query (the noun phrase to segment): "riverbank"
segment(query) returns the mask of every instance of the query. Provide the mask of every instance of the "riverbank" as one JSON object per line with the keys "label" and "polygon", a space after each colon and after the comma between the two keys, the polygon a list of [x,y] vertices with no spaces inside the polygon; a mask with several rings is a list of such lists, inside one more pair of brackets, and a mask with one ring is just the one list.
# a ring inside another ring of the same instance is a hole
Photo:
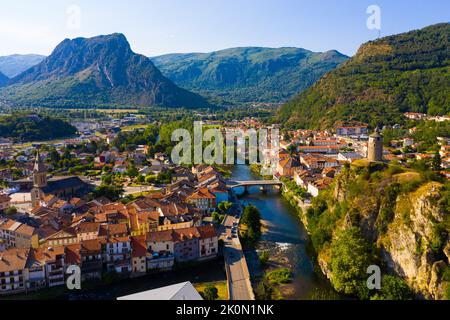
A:
{"label": "riverbank", "polygon": [[311,204],[306,203],[304,200],[299,197],[291,190],[289,188],[286,184],[284,184],[282,190],[282,196],[288,201],[290,205],[297,209],[298,213],[298,217],[301,221],[308,233],[310,235],[310,231],[308,227],[308,221],[306,215],[307,210],[311,207]]}
{"label": "riverbank", "polygon": [[[281,293],[281,298],[288,300],[327,299],[337,299],[330,284],[323,276],[318,266],[315,253],[312,249],[312,245],[307,231],[302,222],[301,217],[296,206],[291,205],[288,200],[280,194],[279,190],[269,190],[265,193],[261,192],[259,188],[248,188],[248,193],[244,195],[244,190],[235,190],[241,195],[240,200],[242,204],[246,205],[250,204],[256,206],[261,214],[265,229],[261,239],[254,250],[249,250],[245,252],[255,290],[266,272],[279,268],[288,268],[292,273],[292,279],[289,283],[278,286]],[[262,178],[247,166],[236,166],[233,171],[233,178],[237,180],[262,180]],[[268,250],[270,258],[265,266],[260,265],[258,254]]]}

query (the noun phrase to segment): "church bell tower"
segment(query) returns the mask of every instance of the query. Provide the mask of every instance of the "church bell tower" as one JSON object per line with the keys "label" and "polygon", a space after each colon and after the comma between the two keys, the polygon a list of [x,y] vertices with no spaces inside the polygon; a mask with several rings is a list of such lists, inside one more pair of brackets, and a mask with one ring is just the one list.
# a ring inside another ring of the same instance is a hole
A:
{"label": "church bell tower", "polygon": [[42,188],[45,188],[47,185],[47,173],[45,165],[41,160],[40,155],[38,149],[36,156],[35,162],[33,170],[33,188],[31,192],[31,196],[32,204],[33,208],[39,206],[41,200],[43,199],[44,195]]}

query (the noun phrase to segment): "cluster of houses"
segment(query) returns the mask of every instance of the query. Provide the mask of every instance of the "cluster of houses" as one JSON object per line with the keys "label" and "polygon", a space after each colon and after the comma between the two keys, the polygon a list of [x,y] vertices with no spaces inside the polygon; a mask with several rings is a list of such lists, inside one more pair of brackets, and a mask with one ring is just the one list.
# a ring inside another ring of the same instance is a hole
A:
{"label": "cluster of houses", "polygon": [[[115,123],[110,123],[111,127],[105,137],[95,135],[96,127],[79,124],[79,131],[83,133],[81,140],[63,142],[56,146],[59,153],[66,144],[77,144],[106,139],[106,143],[110,145],[107,151],[87,153],[78,148],[70,151],[83,164],[94,163],[94,168],[101,174],[105,166],[110,167],[113,174],[125,174],[132,164],[141,176],[157,175],[170,170],[172,181],[157,192],[142,196],[129,203],[113,202],[103,196],[89,201],[87,194],[92,191],[90,181],[77,176],[63,177],[48,177],[47,168],[40,156],[34,157],[34,146],[16,151],[10,141],[0,138],[0,160],[15,160],[15,174],[20,171],[24,179],[14,180],[12,169],[0,169],[0,179],[9,182],[12,187],[29,191],[31,196],[29,214],[0,215],[0,295],[16,293],[64,284],[67,268],[75,265],[81,268],[82,280],[101,279],[105,273],[113,272],[121,275],[135,277],[151,272],[171,270],[178,263],[211,259],[217,256],[219,249],[216,228],[209,223],[212,214],[220,203],[230,200],[225,179],[212,166],[200,165],[190,168],[174,166],[165,154],[157,153],[152,159],[148,158],[148,146],[138,146],[135,150],[122,152],[111,146],[116,134]],[[332,182],[344,164],[363,159],[374,161],[402,160],[406,158],[427,159],[434,156],[430,154],[396,152],[396,150],[416,147],[417,143],[409,137],[396,141],[389,141],[390,148],[383,148],[383,138],[379,133],[369,134],[368,125],[354,123],[347,126],[339,126],[333,131],[298,130],[289,132],[280,142],[280,148],[267,150],[279,159],[274,177],[291,179],[315,197]],[[229,128],[263,128],[264,124],[249,118],[242,121],[219,122],[209,121],[208,125],[221,125],[222,129]],[[450,156],[450,138],[439,138],[441,162],[444,174],[449,178]],[[0,192],[0,212],[11,208],[11,196]],[[276,124],[268,129],[279,129]],[[133,123],[136,119],[124,119]]]}
{"label": "cluster of houses", "polygon": [[[346,163],[351,163],[357,160],[366,159],[373,161],[391,161],[396,160],[401,162],[409,159],[430,160],[435,157],[435,153],[428,153],[408,152],[408,147],[414,150],[419,144],[409,137],[390,141],[390,148],[383,147],[383,138],[379,133],[369,134],[368,127],[363,124],[355,124],[351,126],[337,126],[335,132],[327,131],[299,130],[288,132],[287,137],[280,142],[279,161],[275,176],[280,179],[285,178],[292,179],[314,197],[318,196],[319,192],[331,184],[335,175],[339,173],[341,167]],[[439,137],[438,141],[441,146],[440,150],[442,174],[449,179],[450,157],[450,138]]]}
{"label": "cluster of houses", "polygon": [[368,143],[368,133],[367,126],[354,126],[350,127],[340,127],[336,128],[336,133],[327,131],[300,130],[288,132],[288,136],[280,142],[280,148],[278,156],[279,160],[275,175],[278,179],[287,178],[294,180],[296,184],[307,190],[309,194],[315,197],[324,189],[331,184],[335,175],[338,174],[343,164],[348,163],[367,157]]}
{"label": "cluster of houses", "polygon": [[[45,195],[29,215],[17,219],[7,218],[0,219],[0,294],[11,294],[64,284],[67,268],[75,265],[81,268],[82,280],[101,279],[103,274],[110,272],[132,277],[143,275],[149,272],[154,272],[171,270],[176,264],[213,259],[219,254],[218,237],[215,227],[207,222],[212,213],[220,202],[229,200],[223,177],[213,167],[200,165],[191,169],[176,168],[172,183],[159,192],[140,197],[131,203],[112,202],[104,197],[89,201],[74,197],[68,201],[69,205],[57,208],[53,205],[61,200],[53,194]],[[37,181],[42,174],[38,163],[34,173]]]}
{"label": "cluster of houses", "polygon": [[414,112],[408,112],[404,114],[405,117],[411,120],[423,120],[434,121],[439,122],[450,121],[450,116],[430,116],[426,114]]}

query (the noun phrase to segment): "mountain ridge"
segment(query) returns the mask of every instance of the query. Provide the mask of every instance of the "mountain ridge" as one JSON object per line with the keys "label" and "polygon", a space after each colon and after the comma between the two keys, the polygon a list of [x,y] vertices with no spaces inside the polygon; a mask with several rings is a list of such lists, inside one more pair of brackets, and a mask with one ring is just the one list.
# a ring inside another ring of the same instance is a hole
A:
{"label": "mountain ridge", "polygon": [[1,72],[0,73],[0,87],[2,87],[6,85],[8,83],[9,79],[8,77]]}
{"label": "mountain ridge", "polygon": [[306,88],[327,72],[349,58],[335,50],[331,50],[323,53],[317,53],[302,48],[288,47],[275,48],[259,47],[254,47],[239,47],[204,53],[174,53],[150,58],[161,71],[161,72],[174,82],[179,85],[206,96],[229,99],[235,102],[272,101],[285,101],[293,95]]}
{"label": "mountain ridge", "polygon": [[0,58],[0,71],[9,78],[12,78],[43,61],[46,57],[46,56],[34,54],[12,54],[14,55],[2,56]]}
{"label": "mountain ridge", "polygon": [[210,105],[203,97],[178,87],[165,77],[161,73],[147,57],[133,52],[125,36],[119,33],[107,35],[102,35],[90,38],[65,39],[53,50],[52,54],[37,65],[32,67],[9,81],[8,87],[3,89],[5,96],[15,104],[37,106],[94,106],[127,106],[132,105],[144,107],[155,105],[169,107],[204,107]]}

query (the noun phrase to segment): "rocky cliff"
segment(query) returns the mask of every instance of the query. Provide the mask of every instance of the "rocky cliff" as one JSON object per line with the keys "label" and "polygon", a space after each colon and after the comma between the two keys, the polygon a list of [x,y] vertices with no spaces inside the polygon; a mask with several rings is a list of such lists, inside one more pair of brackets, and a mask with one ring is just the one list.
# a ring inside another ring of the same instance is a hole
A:
{"label": "rocky cliff", "polygon": [[[319,264],[323,272],[330,280],[334,276],[331,264],[331,248],[338,232],[356,227],[360,230],[362,235],[369,243],[373,243],[384,274],[392,274],[405,280],[418,298],[433,299],[448,299],[450,254],[450,230],[448,206],[448,182],[425,179],[420,173],[395,167],[360,163],[343,170],[332,187],[315,200],[313,208],[307,215],[310,219],[320,213],[319,223],[310,224],[310,231],[318,253]],[[332,224],[324,228],[325,223]],[[327,230],[330,230],[328,239]],[[324,240],[318,242],[317,238]]]}
{"label": "rocky cliff", "polygon": [[[435,231],[438,225],[443,223],[446,213],[436,204],[441,197],[440,191],[443,185],[431,181],[415,192],[398,197],[396,205],[394,221],[390,224],[386,236],[379,239],[379,244],[382,253],[382,257],[389,269],[406,279],[413,289],[425,298],[444,299],[444,282],[442,278],[444,272],[450,261],[449,253],[444,257],[435,244]],[[447,236],[445,248],[450,246],[450,241]]]}

